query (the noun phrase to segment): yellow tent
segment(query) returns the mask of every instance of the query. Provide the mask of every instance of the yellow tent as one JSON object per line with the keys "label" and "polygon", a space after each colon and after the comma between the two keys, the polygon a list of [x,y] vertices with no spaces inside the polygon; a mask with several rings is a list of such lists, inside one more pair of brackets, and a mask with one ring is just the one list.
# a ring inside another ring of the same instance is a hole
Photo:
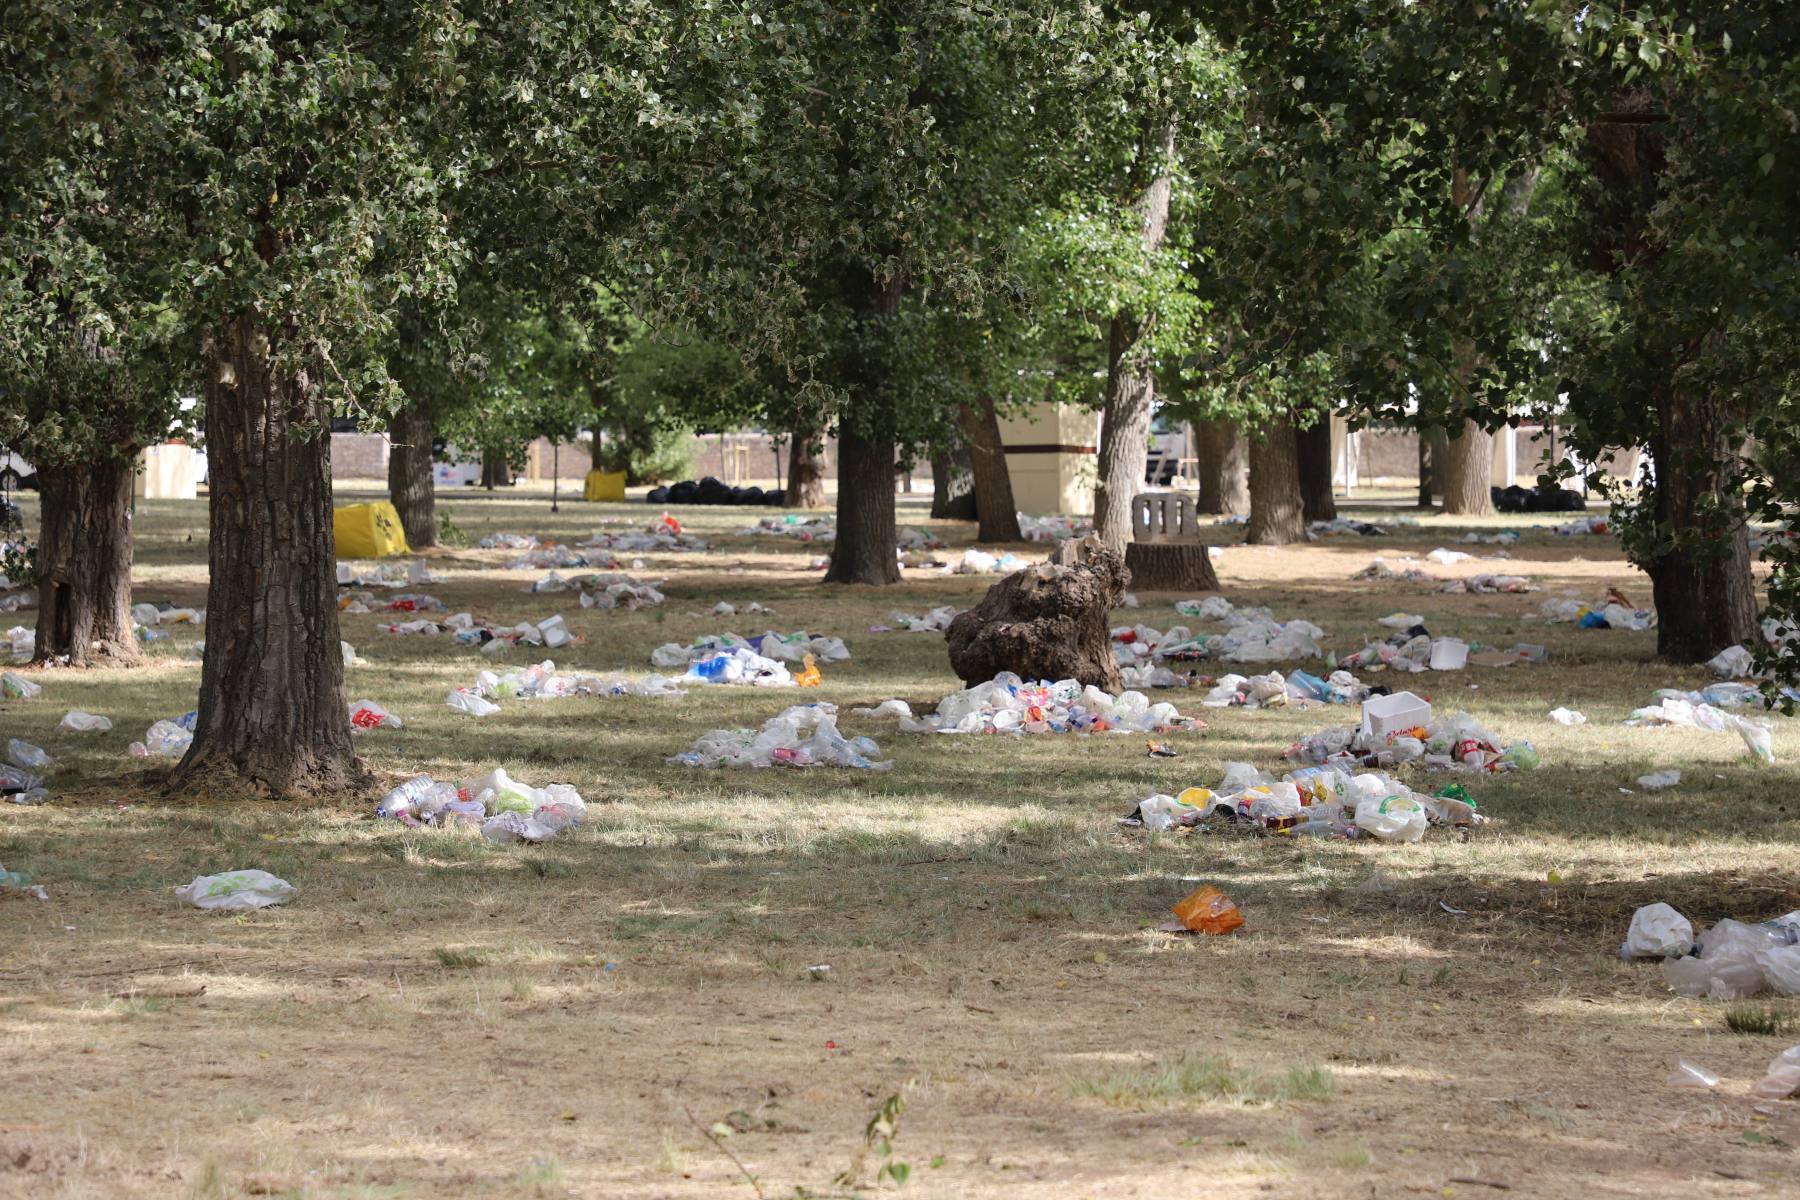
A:
{"label": "yellow tent", "polygon": [[585,501],[623,501],[625,497],[626,472],[608,472],[593,470],[585,477],[584,496]]}
{"label": "yellow tent", "polygon": [[398,513],[390,502],[383,501],[342,507],[334,510],[334,534],[339,559],[374,558],[410,552]]}

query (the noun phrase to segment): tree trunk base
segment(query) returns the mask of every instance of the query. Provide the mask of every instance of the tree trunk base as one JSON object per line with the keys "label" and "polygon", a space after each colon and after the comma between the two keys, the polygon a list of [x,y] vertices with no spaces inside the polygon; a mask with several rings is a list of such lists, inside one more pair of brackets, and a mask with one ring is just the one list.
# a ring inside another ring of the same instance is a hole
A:
{"label": "tree trunk base", "polygon": [[[248,774],[225,755],[207,755],[195,760],[185,760],[164,775],[163,790],[165,798],[186,801],[239,801],[250,798],[315,805],[362,807],[378,786],[378,778],[359,757],[349,763],[318,761],[278,786],[253,772]],[[291,768],[283,763],[282,774]]]}
{"label": "tree trunk base", "polygon": [[1195,543],[1133,543],[1127,546],[1125,562],[1134,586],[1139,591],[1167,591],[1196,592],[1219,591],[1220,585],[1211,561],[1209,546]]}
{"label": "tree trunk base", "polygon": [[1034,565],[1009,575],[992,586],[979,604],[956,617],[946,634],[952,670],[970,686],[987,681],[1003,671],[1013,671],[1026,680],[1071,679],[1117,693],[1123,686],[1111,645],[1110,618],[1131,578],[1120,557],[1092,535],[1058,548],[1057,560]]}

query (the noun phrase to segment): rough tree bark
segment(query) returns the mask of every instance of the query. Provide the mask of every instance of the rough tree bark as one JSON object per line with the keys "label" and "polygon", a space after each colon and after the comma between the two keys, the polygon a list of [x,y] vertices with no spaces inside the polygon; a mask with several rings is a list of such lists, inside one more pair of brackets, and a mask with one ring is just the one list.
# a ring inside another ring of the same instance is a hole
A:
{"label": "rough tree bark", "polygon": [[[1122,556],[1131,536],[1131,504],[1143,487],[1154,396],[1154,374],[1141,344],[1154,319],[1146,314],[1122,312],[1113,315],[1108,332],[1108,369],[1098,461],[1095,513],[1095,533],[1116,553]],[[1171,165],[1175,139],[1174,121],[1161,121],[1143,131],[1139,145],[1139,168],[1151,171],[1138,200],[1142,246],[1147,258],[1160,250],[1166,235],[1172,184]]]}
{"label": "rough tree bark", "polygon": [[210,472],[208,624],[193,745],[169,779],[172,792],[239,794],[249,791],[282,797],[339,793],[372,782],[353,750],[344,693],[336,589],[327,408],[306,372],[276,367],[269,332],[247,315],[235,319],[217,335],[218,362],[207,388],[207,442]]}
{"label": "rough tree bark", "polygon": [[414,551],[436,546],[438,529],[432,459],[433,422],[429,403],[416,399],[396,413],[390,424],[390,450],[388,468],[388,483],[391,501],[400,517],[408,544]]}
{"label": "rough tree bark", "polygon": [[790,438],[788,479],[783,498],[783,507],[814,510],[825,506],[824,468],[817,433],[809,430],[794,430]]}
{"label": "rough tree bark", "polygon": [[1199,486],[1197,511],[1208,514],[1235,515],[1248,513],[1250,505],[1248,477],[1248,446],[1237,425],[1232,421],[1214,420],[1194,424],[1199,462]]}
{"label": "rough tree bark", "polygon": [[961,437],[957,435],[952,445],[932,455],[933,498],[930,513],[934,519],[974,521],[977,517],[970,450]]}
{"label": "rough tree bark", "polygon": [[1291,421],[1283,420],[1271,425],[1259,438],[1252,440],[1249,451],[1249,467],[1251,499],[1247,543],[1265,545],[1283,545],[1301,540],[1305,534],[1300,500],[1295,432]]}
{"label": "rough tree bark", "polygon": [[129,453],[123,457],[69,465],[42,465],[38,471],[42,520],[37,548],[39,600],[34,665],[133,666],[142,661],[130,614],[133,553],[131,511],[135,462]]}
{"label": "rough tree bark", "polygon": [[[850,369],[856,385],[858,411],[840,424],[836,536],[825,582],[885,585],[899,582],[895,499],[896,453],[894,413],[879,389],[888,365],[873,355],[862,355]],[[867,283],[853,279],[851,301],[864,305],[865,317],[872,322],[890,322],[898,310],[904,282],[892,277]]]}
{"label": "rough tree bark", "polygon": [[1651,577],[1658,622],[1658,656],[1676,663],[1700,663],[1731,645],[1757,646],[1760,632],[1743,502],[1726,477],[1737,452],[1725,436],[1730,417],[1718,403],[1671,388],[1658,400],[1658,431],[1651,444],[1656,470],[1652,510],[1659,530],[1675,530],[1675,539],[1643,564]]}
{"label": "rough tree bark", "polygon": [[1319,417],[1310,427],[1295,432],[1298,476],[1303,518],[1307,522],[1335,519],[1337,514],[1332,482],[1333,475],[1331,423],[1328,415]]}
{"label": "rough tree bark", "polygon": [[1445,485],[1449,455],[1449,442],[1447,431],[1441,427],[1434,426],[1420,431],[1420,477],[1417,507],[1431,509],[1446,493]]}
{"label": "rough tree bark", "polygon": [[1448,439],[1448,460],[1444,484],[1444,513],[1452,515],[1486,515],[1493,511],[1491,498],[1493,435],[1474,421],[1466,419],[1458,436]]}
{"label": "rough tree bark", "polygon": [[497,487],[512,486],[513,480],[511,464],[503,451],[488,449],[483,450],[481,486],[491,492]]}
{"label": "rough tree bark", "polygon": [[1136,589],[1141,592],[1178,591],[1186,593],[1220,590],[1220,584],[1210,558],[1210,547],[1201,543],[1147,543],[1134,541],[1128,545],[1125,561]]}
{"label": "rough tree bark", "polygon": [[978,525],[977,539],[984,542],[1015,542],[1023,540],[998,419],[991,398],[982,397],[975,405],[959,405],[959,420],[969,450]]}

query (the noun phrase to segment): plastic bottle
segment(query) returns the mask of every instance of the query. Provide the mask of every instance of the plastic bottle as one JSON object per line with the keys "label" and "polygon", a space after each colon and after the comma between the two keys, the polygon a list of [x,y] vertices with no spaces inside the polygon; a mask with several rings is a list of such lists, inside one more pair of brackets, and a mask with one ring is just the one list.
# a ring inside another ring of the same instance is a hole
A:
{"label": "plastic bottle", "polygon": [[423,774],[414,777],[388,792],[378,804],[375,815],[379,818],[392,818],[415,807],[417,803],[431,794],[439,785],[429,774]]}

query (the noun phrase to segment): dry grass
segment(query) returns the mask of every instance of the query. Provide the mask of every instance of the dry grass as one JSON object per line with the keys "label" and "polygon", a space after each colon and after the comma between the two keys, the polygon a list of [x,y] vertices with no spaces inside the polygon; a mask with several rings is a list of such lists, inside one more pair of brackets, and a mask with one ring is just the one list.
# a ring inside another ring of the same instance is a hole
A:
{"label": "dry grass", "polygon": [[[1346,650],[1396,607],[1426,614],[1434,629],[1491,643],[1547,641],[1553,664],[1410,680],[1543,752],[1542,771],[1481,781],[1476,796],[1494,823],[1470,838],[1396,847],[1215,836],[1144,837],[1113,825],[1142,795],[1215,780],[1227,759],[1276,766],[1281,747],[1344,712],[1210,712],[1208,733],[1175,736],[1179,760],[1147,759],[1140,738],[907,738],[846,716],[896,758],[892,774],[691,772],[662,762],[708,727],[759,723],[795,694],[698,689],[682,700],[515,701],[481,724],[442,708],[442,696],[486,662],[472,651],[379,633],[374,615],[344,621],[363,658],[346,685],[408,719],[360,742],[378,770],[467,776],[497,764],[532,782],[570,781],[597,805],[588,826],[542,848],[494,848],[471,836],[375,823],[364,808],[162,803],[124,747],[153,720],[191,708],[199,671],[184,631],[143,672],[47,675],[41,700],[0,704],[7,730],[59,756],[52,807],[0,812],[0,863],[34,873],[53,900],[0,902],[0,1196],[751,1196],[741,1170],[698,1131],[743,1113],[728,1144],[770,1195],[827,1194],[879,1100],[914,1080],[899,1146],[919,1196],[1490,1194],[1454,1179],[1486,1178],[1529,1196],[1776,1196],[1796,1183],[1789,1106],[1756,1112],[1747,1091],[1781,1041],[1730,1032],[1721,1006],[1670,996],[1654,967],[1627,967],[1614,956],[1633,907],[1667,899],[1697,923],[1800,908],[1800,737],[1781,721],[1774,770],[1749,768],[1735,736],[1623,729],[1619,721],[1661,686],[1699,687],[1704,673],[1652,663],[1652,635],[1548,629],[1523,618],[1558,590],[1648,592],[1607,539],[1527,536],[1508,561],[1429,569],[1444,576],[1502,569],[1539,577],[1537,596],[1449,596],[1348,582],[1377,551],[1421,554],[1469,527],[1439,520],[1398,535],[1280,550],[1229,549],[1219,562],[1228,596],[1316,621]],[[828,669],[819,697],[847,707],[887,697],[934,698],[954,688],[937,636],[865,632],[890,612],[972,601],[987,581],[920,574],[881,592],[818,585],[810,546],[720,536],[720,555],[645,555],[671,596],[663,610],[604,614],[522,591],[540,573],[498,570],[505,553],[458,550],[437,556],[447,603],[511,621],[561,611],[586,643],[555,657],[568,666],[645,672],[650,646],[707,632],[806,628],[847,638],[854,660]],[[141,505],[141,597],[204,600],[204,515],[199,506]],[[531,495],[453,501],[459,526],[575,535],[655,514],[641,506],[547,506]],[[290,907],[226,918],[177,907],[168,890],[198,874],[240,866],[271,869],[300,888]],[[1229,939],[1174,939],[1153,926],[1198,879],[1223,886],[1250,922]],[[1726,1076],[1715,1094],[1668,1090],[1661,1082],[1678,1055]],[[118,728],[90,739],[54,731],[69,707],[111,715]],[[720,598],[773,605],[773,616],[722,621],[706,612]],[[1685,780],[1673,793],[1639,793],[1634,776],[1674,764]],[[1148,596],[1126,619],[1166,628],[1175,596]],[[158,983],[207,985],[196,998],[111,999]],[[757,514],[696,509],[702,533],[724,534]],[[1564,730],[1542,718],[1560,702],[1588,713],[1590,725]]]}

